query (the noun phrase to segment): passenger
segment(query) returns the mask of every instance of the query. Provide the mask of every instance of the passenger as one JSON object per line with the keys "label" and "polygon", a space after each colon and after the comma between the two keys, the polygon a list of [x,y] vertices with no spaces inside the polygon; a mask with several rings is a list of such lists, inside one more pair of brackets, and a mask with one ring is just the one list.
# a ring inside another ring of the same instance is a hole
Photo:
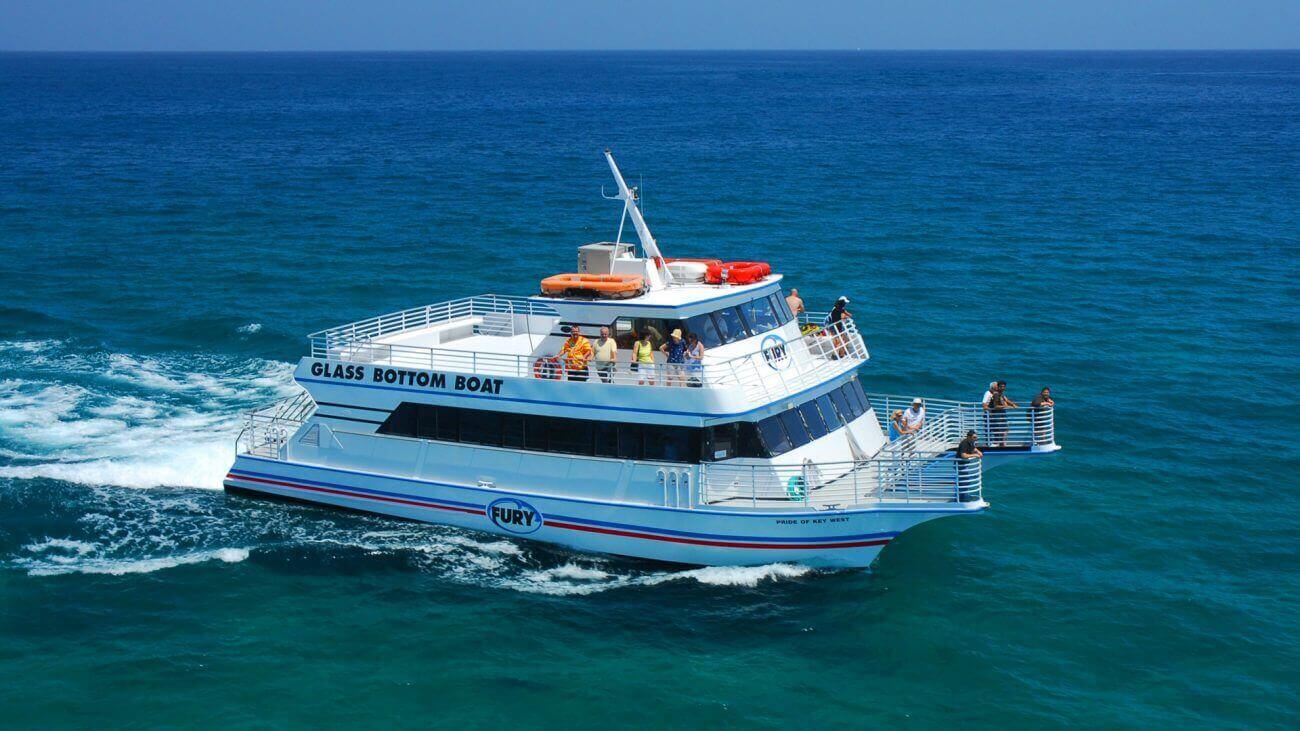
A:
{"label": "passenger", "polygon": [[842,358],[848,356],[846,341],[843,335],[843,326],[841,322],[846,318],[851,319],[851,315],[846,308],[850,298],[841,295],[826,318],[824,325],[830,332],[835,351],[834,358]]}
{"label": "passenger", "polygon": [[982,412],[982,416],[980,424],[982,432],[987,436],[991,433],[990,426],[991,415],[990,410],[991,402],[994,394],[997,390],[997,380],[990,382],[988,388],[982,398],[982,402],[981,406]]}
{"label": "passenger", "polygon": [[654,349],[649,334],[645,333],[639,336],[632,345],[633,360],[630,366],[631,370],[638,375],[638,385],[655,385],[655,370],[653,357]]}
{"label": "passenger", "polygon": [[564,361],[567,379],[571,381],[587,381],[589,376],[587,365],[593,355],[593,351],[590,341],[582,335],[579,326],[575,325],[570,328],[570,335],[562,347],[559,354]]}
{"label": "passenger", "polygon": [[682,337],[681,328],[672,330],[669,340],[660,346],[660,351],[666,354],[666,366],[665,383],[669,386],[682,386],[685,362],[686,344]]}
{"label": "passenger", "polygon": [[703,387],[703,366],[704,348],[697,333],[690,333],[687,337],[686,359],[687,363],[686,369],[688,373],[688,385],[692,387]]}
{"label": "passenger", "polygon": [[968,431],[965,439],[960,442],[956,450],[956,459],[958,463],[957,478],[957,497],[960,502],[970,502],[978,499],[978,473],[970,466],[971,460],[982,458],[984,453],[977,447],[977,435],[974,429]]}
{"label": "passenger", "polygon": [[786,298],[787,305],[794,316],[796,320],[805,313],[805,306],[803,301],[799,296],[797,288],[792,288],[790,293]]}
{"label": "passenger", "polygon": [[616,366],[617,354],[617,343],[610,335],[610,327],[602,326],[600,330],[600,336],[595,343],[594,356],[595,370],[601,381],[605,383],[611,383]]}
{"label": "passenger", "polygon": [[1054,441],[1053,427],[1051,415],[1051,411],[1054,407],[1054,401],[1051,396],[1050,388],[1044,386],[1039,394],[1031,401],[1033,423],[1034,443],[1039,445],[1050,444]]}
{"label": "passenger", "polygon": [[903,414],[903,420],[908,429],[909,434],[919,432],[924,423],[926,414],[922,398],[914,398],[909,409]]}
{"label": "passenger", "polygon": [[888,434],[888,441],[895,442],[903,436],[909,433],[906,425],[903,419],[903,410],[899,409],[893,412],[890,420]]}
{"label": "passenger", "polygon": [[1006,446],[1008,431],[1008,420],[1007,411],[1019,406],[1006,395],[1006,382],[999,380],[987,407],[989,413],[990,431],[990,440],[991,446]]}

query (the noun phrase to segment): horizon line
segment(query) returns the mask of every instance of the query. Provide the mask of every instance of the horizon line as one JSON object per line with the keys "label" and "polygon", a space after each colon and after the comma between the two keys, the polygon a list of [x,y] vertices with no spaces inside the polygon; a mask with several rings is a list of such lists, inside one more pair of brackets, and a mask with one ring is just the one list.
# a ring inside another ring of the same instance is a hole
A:
{"label": "horizon line", "polygon": [[632,49],[578,48],[525,48],[517,49],[495,48],[469,49],[6,49],[0,49],[0,54],[170,54],[380,54],[384,53],[401,54],[429,53],[452,54],[497,53],[1162,53],[1205,53],[1300,52],[1300,47],[1248,48],[1241,47],[1179,48],[1134,48],[821,48],[636,48]]}

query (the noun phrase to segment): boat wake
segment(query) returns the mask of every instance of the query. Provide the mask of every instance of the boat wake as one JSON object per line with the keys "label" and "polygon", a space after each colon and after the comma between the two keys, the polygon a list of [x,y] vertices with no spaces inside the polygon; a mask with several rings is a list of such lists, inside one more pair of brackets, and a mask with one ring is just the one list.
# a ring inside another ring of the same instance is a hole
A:
{"label": "boat wake", "polygon": [[144,488],[160,486],[219,488],[231,457],[233,441],[240,427],[240,414],[257,405],[295,392],[290,363],[182,354],[146,357],[79,348],[57,340],[0,342],[0,477],[53,479],[82,484]]}

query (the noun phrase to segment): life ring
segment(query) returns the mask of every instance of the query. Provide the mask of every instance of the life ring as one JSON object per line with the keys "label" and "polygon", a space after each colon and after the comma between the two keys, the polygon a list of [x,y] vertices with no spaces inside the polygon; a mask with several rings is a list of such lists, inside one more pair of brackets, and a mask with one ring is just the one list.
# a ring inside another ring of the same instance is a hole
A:
{"label": "life ring", "polygon": [[609,298],[624,298],[636,296],[645,291],[645,280],[641,275],[566,273],[545,278],[541,282],[541,292],[546,295],[556,296],[579,295],[590,295]]}
{"label": "life ring", "polygon": [[792,500],[803,500],[807,494],[806,489],[806,481],[801,475],[794,475],[787,480],[786,487],[787,496]]}
{"label": "life ring", "polygon": [[558,380],[560,367],[559,359],[554,357],[548,357],[544,356],[536,359],[533,365],[533,373],[535,378],[547,380]]}
{"label": "life ring", "polygon": [[742,285],[756,282],[771,274],[771,266],[765,262],[720,262],[710,265],[706,271],[705,283],[714,284],[726,283]]}

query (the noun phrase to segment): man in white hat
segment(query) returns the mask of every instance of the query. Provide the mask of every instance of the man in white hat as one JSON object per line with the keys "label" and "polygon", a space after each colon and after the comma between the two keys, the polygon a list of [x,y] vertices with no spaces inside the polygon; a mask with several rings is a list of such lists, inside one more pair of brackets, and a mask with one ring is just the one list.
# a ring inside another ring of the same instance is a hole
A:
{"label": "man in white hat", "polygon": [[925,417],[925,410],[922,399],[918,397],[913,399],[910,408],[903,413],[903,421],[905,425],[911,433],[915,433],[922,427]]}

